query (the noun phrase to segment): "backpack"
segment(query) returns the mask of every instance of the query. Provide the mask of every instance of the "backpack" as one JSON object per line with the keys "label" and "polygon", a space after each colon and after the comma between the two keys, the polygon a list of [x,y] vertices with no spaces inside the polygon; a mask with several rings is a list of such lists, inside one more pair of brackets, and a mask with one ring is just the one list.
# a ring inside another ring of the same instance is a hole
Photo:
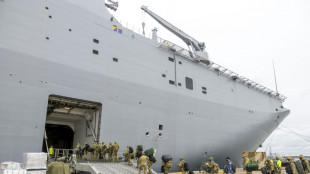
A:
{"label": "backpack", "polygon": [[142,156],[142,152],[141,151],[137,151],[136,154],[136,158],[140,158]]}
{"label": "backpack", "polygon": [[285,168],[287,174],[293,174],[292,171],[291,167],[289,166],[291,165],[287,165]]}
{"label": "backpack", "polygon": [[142,145],[138,145],[137,147],[139,151],[143,151],[143,146]]}
{"label": "backpack", "polygon": [[298,174],[304,174],[304,170],[302,164],[300,160],[296,161],[294,163],[296,167]]}
{"label": "backpack", "polygon": [[184,167],[184,171],[189,171],[189,167],[187,162],[185,160],[184,164],[183,169]]}
{"label": "backpack", "polygon": [[90,146],[89,144],[86,144],[84,148],[84,150],[86,150],[91,147]]}
{"label": "backpack", "polygon": [[129,153],[133,153],[133,148],[129,146]]}
{"label": "backpack", "polygon": [[156,163],[157,161],[157,160],[152,154],[151,156],[150,154],[149,159],[152,163]]}
{"label": "backpack", "polygon": [[232,162],[232,167],[233,173],[236,173],[236,165],[233,163]]}
{"label": "backpack", "polygon": [[218,173],[219,171],[219,165],[216,163],[214,163],[214,165],[213,169],[214,173]]}
{"label": "backpack", "polygon": [[274,164],[274,172],[276,173],[280,173],[281,170],[279,166],[275,163]]}
{"label": "backpack", "polygon": [[[261,168],[261,173],[263,174],[267,174],[268,173],[268,169],[265,165],[265,167]],[[289,174],[289,173],[288,172],[288,174]]]}
{"label": "backpack", "polygon": [[194,174],[194,172],[193,171],[189,171],[189,173],[187,174]]}

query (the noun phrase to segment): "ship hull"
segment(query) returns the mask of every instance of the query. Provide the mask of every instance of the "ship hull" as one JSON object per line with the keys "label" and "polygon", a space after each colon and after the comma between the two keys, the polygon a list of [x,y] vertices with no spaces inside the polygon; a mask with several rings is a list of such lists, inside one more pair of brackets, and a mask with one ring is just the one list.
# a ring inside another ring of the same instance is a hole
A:
{"label": "ship hull", "polygon": [[[160,158],[162,154],[170,154],[174,158],[173,162],[174,170],[180,156],[184,156],[192,169],[198,169],[202,161],[206,160],[206,151],[208,156],[212,155],[222,166],[227,155],[240,164],[242,151],[255,151],[281,122],[289,114],[289,110],[283,108],[281,100],[260,92],[200,66],[179,56],[174,57],[172,52],[160,50],[154,42],[123,28],[121,25],[110,21],[103,17],[99,17],[68,1],[48,1],[42,4],[37,1],[30,7],[26,2],[16,0],[0,2],[0,9],[4,15],[0,15],[1,28],[0,41],[0,115],[1,119],[0,134],[0,162],[11,160],[20,162],[23,152],[38,152],[42,150],[49,96],[55,95],[96,102],[102,104],[99,135],[99,141],[118,141],[122,152],[127,145],[134,146],[142,144],[145,149],[153,147],[157,149],[156,158]],[[191,77],[194,81],[194,90],[186,89],[185,77]],[[112,31],[112,25],[117,25],[123,29],[123,34]],[[160,161],[153,166],[157,172],[160,168]],[[207,87],[207,94],[202,93],[201,86]],[[76,14],[79,18],[77,23],[71,21]],[[99,45],[92,42],[94,38],[101,40]],[[174,84],[181,83],[181,86],[169,84],[169,80],[174,80]],[[173,57],[175,62],[170,62],[168,57]],[[25,5],[22,11],[18,4]],[[94,54],[93,50],[99,51],[98,55]],[[182,64],[173,64],[181,60]],[[75,132],[82,128],[77,126]],[[160,124],[163,130],[158,130]],[[79,142],[75,139],[73,145]],[[50,9],[46,12],[47,5]],[[117,58],[117,63],[112,59]],[[72,31],[66,31],[69,27]],[[162,136],[158,139],[160,132]]]}

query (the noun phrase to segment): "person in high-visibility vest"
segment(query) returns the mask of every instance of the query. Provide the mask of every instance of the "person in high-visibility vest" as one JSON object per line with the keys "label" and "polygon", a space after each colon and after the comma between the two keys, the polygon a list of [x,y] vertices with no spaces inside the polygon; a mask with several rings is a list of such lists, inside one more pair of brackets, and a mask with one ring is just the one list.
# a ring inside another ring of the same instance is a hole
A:
{"label": "person in high-visibility vest", "polygon": [[49,151],[49,155],[52,159],[54,152],[53,146],[50,146]]}

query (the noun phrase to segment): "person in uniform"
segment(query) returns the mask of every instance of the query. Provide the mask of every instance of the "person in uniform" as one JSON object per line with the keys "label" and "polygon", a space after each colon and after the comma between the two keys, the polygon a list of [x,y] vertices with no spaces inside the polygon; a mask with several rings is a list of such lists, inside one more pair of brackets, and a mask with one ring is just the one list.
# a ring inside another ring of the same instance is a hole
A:
{"label": "person in uniform", "polygon": [[[242,163],[243,161],[243,169],[246,170],[246,166],[249,162],[250,164],[250,159],[248,158],[246,154],[245,153],[242,157],[243,159]],[[252,174],[252,171],[246,171],[246,174]]]}
{"label": "person in uniform", "polygon": [[266,164],[268,169],[268,173],[270,174],[274,174],[274,164],[272,160],[270,159],[272,158],[267,158],[267,163]]}
{"label": "person in uniform", "polygon": [[118,163],[118,157],[117,153],[118,155],[119,146],[115,140],[114,144],[112,157],[113,161],[112,159],[113,163],[115,158]]}
{"label": "person in uniform", "polygon": [[[151,168],[154,162],[155,163],[157,161],[156,157],[152,155],[149,157],[149,158],[147,166],[148,166],[148,168],[149,174],[152,174],[152,169]],[[153,158],[153,161],[151,161],[152,159],[150,158]]]}
{"label": "person in uniform", "polygon": [[137,159],[137,167],[135,168],[139,168],[139,160],[140,156],[138,154],[138,150],[139,152],[138,147],[136,147],[135,151],[136,149],[134,156],[135,159]]}
{"label": "person in uniform", "polygon": [[53,158],[54,150],[52,144],[49,149],[49,154],[50,158]]}
{"label": "person in uniform", "polygon": [[107,145],[103,142],[102,141],[101,150],[101,151],[103,159],[101,160],[106,161],[107,161],[106,157],[107,149]]}
{"label": "person in uniform", "polygon": [[281,174],[281,171],[282,163],[278,156],[276,157],[276,161],[277,159],[276,164],[279,168],[279,172],[276,174]]}
{"label": "person in uniform", "polygon": [[169,171],[172,166],[172,161],[171,160],[167,162],[162,161],[162,166],[164,174],[168,174]]}
{"label": "person in uniform", "polygon": [[179,161],[177,168],[178,166],[178,170],[182,172],[182,174],[186,174],[185,170],[184,169],[184,165],[185,161],[183,157],[180,157],[180,163]]}
{"label": "person in uniform", "polygon": [[113,148],[114,147],[112,143],[113,142],[109,142],[108,151],[108,161],[112,162],[112,158]]}
{"label": "person in uniform", "polygon": [[211,161],[205,164],[210,168],[210,174],[214,174],[215,173],[214,169],[215,167],[215,163],[213,157],[212,156],[208,159]]}
{"label": "person in uniform", "polygon": [[95,154],[96,144],[94,141],[91,145],[91,150],[92,148],[91,155],[91,161],[94,161],[95,159]]}
{"label": "person in uniform", "polygon": [[289,165],[291,169],[292,173],[293,174],[298,174],[296,167],[296,166],[293,161],[292,157],[287,157],[288,162],[289,160]]}
{"label": "person in uniform", "polygon": [[81,151],[82,149],[80,143],[77,143],[76,148],[75,148],[77,160],[80,160],[81,158]]}
{"label": "person in uniform", "polygon": [[149,159],[146,155],[145,156],[143,152],[142,155],[139,159],[139,174],[141,173],[141,170],[144,170],[144,174],[148,173],[147,172],[146,169],[147,171],[147,161],[149,161]]}
{"label": "person in uniform", "polygon": [[86,161],[88,156],[88,151],[87,150],[89,146],[87,142],[86,141],[83,147],[82,148],[84,153],[84,157]]}
{"label": "person in uniform", "polygon": [[133,163],[132,163],[131,159],[132,153],[129,152],[129,146],[127,146],[126,151],[125,149],[124,155],[127,161],[128,161],[128,165],[131,166],[132,166]]}
{"label": "person in uniform", "polygon": [[99,159],[99,158],[101,154],[101,147],[100,143],[96,142],[95,154],[95,158],[96,160]]}
{"label": "person in uniform", "polygon": [[305,174],[309,174],[310,170],[310,168],[308,160],[305,160],[303,155],[300,155],[299,158],[301,161],[304,171]]}

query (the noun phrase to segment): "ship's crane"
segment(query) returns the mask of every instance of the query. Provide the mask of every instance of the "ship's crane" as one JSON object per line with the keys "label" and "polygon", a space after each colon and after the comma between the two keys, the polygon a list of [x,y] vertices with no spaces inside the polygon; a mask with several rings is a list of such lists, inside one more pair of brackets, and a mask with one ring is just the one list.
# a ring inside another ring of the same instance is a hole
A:
{"label": "ship's crane", "polygon": [[[191,57],[198,61],[200,61],[200,58],[198,57],[209,60],[209,58],[208,53],[204,51],[205,49],[205,44],[204,42],[200,42],[195,39],[173,25],[156,14],[143,5],[141,8],[143,10],[147,13],[164,27],[177,36],[181,39],[188,45],[190,52]],[[196,54],[191,54],[194,53]]]}

